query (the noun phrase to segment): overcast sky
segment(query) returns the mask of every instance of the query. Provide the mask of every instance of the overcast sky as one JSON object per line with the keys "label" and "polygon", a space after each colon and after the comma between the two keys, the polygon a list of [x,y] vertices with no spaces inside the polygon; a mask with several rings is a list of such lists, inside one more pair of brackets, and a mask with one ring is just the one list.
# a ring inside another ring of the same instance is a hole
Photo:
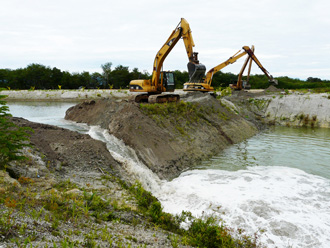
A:
{"label": "overcast sky", "polygon": [[[182,17],[186,19],[190,25],[195,43],[194,51],[199,52],[199,60],[209,69],[226,60],[245,45],[255,45],[255,54],[263,65],[274,77],[283,76],[304,79],[315,77],[330,80],[330,2],[326,0],[235,0],[228,1],[216,0],[169,0],[165,1],[147,0],[92,0],[1,0],[0,19],[0,68],[8,68],[12,69],[23,68],[32,63],[37,63],[71,72],[101,72],[101,65],[111,61],[114,67],[118,65],[129,66],[129,69],[137,68],[141,71],[151,71],[155,55],[177,25]],[[186,70],[188,61],[182,39],[168,56],[164,64],[164,70]],[[244,58],[222,70],[225,72],[238,73],[244,61]],[[252,74],[263,73],[254,64]]]}

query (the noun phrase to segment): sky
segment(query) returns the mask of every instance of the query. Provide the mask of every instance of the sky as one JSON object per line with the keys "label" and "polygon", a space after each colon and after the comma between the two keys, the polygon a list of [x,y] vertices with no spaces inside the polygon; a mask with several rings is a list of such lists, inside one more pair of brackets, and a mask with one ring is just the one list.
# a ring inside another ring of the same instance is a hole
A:
{"label": "sky", "polygon": [[[113,70],[118,65],[128,66],[130,70],[134,68],[151,73],[155,55],[179,23],[184,17],[190,25],[195,44],[194,51],[199,53],[199,60],[208,70],[228,59],[244,46],[255,45],[255,54],[265,68],[275,77],[286,76],[304,80],[313,77],[330,80],[330,0],[233,0],[229,1],[217,0],[169,0],[165,1],[149,0],[38,0],[1,0],[0,19],[0,69],[7,68],[11,69],[24,68],[30,64],[35,63],[71,72],[102,72],[101,65],[111,61]],[[188,60],[182,39],[167,57],[163,65],[164,70],[176,70],[187,71]],[[225,68],[223,72],[238,73],[245,59],[243,58]],[[251,74],[262,74],[258,66],[254,65]]]}

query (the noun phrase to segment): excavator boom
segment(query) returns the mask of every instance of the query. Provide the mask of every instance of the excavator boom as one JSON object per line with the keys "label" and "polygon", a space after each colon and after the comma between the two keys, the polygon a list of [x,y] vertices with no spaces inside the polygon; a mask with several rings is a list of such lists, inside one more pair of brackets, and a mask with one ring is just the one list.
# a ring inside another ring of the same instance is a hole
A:
{"label": "excavator boom", "polygon": [[203,78],[205,74],[206,68],[204,65],[199,63],[198,57],[198,53],[193,51],[193,47],[195,46],[192,35],[192,32],[189,25],[186,20],[182,18],[181,20],[182,34],[182,39],[183,39],[187,54],[189,61],[187,65],[189,77],[189,81],[193,82],[198,81],[199,81]]}
{"label": "excavator boom", "polygon": [[[244,46],[243,48],[248,54],[251,59],[251,62],[249,63],[252,63],[252,59],[264,73],[268,78],[269,79],[269,83],[276,85],[278,84],[278,81],[274,79],[272,75],[264,68],[260,62],[256,57],[254,53],[254,48],[252,51],[248,46]],[[249,76],[249,71],[248,74]]]}

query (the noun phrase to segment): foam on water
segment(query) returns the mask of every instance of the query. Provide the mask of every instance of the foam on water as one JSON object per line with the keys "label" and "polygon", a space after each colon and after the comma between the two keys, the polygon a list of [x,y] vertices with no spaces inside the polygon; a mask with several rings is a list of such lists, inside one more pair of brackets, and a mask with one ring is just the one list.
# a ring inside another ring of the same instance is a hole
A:
{"label": "foam on water", "polygon": [[215,214],[223,219],[229,226],[244,229],[251,235],[259,230],[264,230],[260,240],[270,247],[286,247],[291,245],[295,247],[327,247],[330,242],[328,235],[330,231],[330,181],[324,178],[308,174],[301,170],[287,167],[260,167],[250,167],[244,170],[234,171],[212,170],[196,170],[185,172],[179,177],[170,182],[166,183],[156,195],[161,201],[165,211],[176,214],[183,210],[190,211],[197,216],[204,214]]}

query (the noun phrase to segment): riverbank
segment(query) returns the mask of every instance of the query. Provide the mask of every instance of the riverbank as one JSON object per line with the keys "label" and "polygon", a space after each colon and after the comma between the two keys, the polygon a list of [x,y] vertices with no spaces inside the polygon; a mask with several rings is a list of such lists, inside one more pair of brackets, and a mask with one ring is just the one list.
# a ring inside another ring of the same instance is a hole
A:
{"label": "riverbank", "polygon": [[[126,171],[127,165],[112,158],[102,142],[95,142],[88,135],[84,136],[67,130],[46,125],[38,125],[18,120],[19,125],[30,126],[36,130],[32,140],[36,149],[27,151],[29,159],[26,163],[20,164],[8,174],[0,174],[0,192],[4,193],[1,202],[2,223],[9,223],[4,230],[6,243],[14,246],[15,242],[21,245],[26,242],[34,246],[71,245],[79,246],[96,244],[107,245],[111,243],[119,246],[144,247],[168,247],[178,245],[187,245],[186,238],[174,232],[162,230],[150,217],[151,209],[144,213],[138,210],[139,201],[129,189],[131,184],[135,188],[139,188],[131,174]],[[316,115],[317,120],[322,119],[316,109],[323,108],[323,116],[327,116],[328,106],[326,101],[319,106],[319,99],[328,100],[325,94],[287,94],[283,92],[234,92],[232,96],[219,99],[215,99],[203,94],[182,95],[183,102],[176,106],[138,105],[127,100],[128,93],[119,97],[113,97],[110,92],[104,92],[109,97],[100,97],[91,92],[91,97],[77,99],[80,103],[68,112],[69,119],[101,126],[133,148],[144,163],[157,175],[163,179],[170,179],[187,169],[192,162],[204,159],[227,146],[252,136],[269,124],[288,125],[280,122],[281,118],[279,114],[281,104],[288,104],[287,113],[292,109],[291,105],[300,99],[310,105],[317,105],[307,114]],[[277,106],[276,116],[271,114],[272,106]],[[296,122],[300,125],[304,125],[304,121]]]}
{"label": "riverbank", "polygon": [[269,103],[265,111],[265,114],[268,119],[274,121],[277,125],[294,126],[305,126],[314,128],[318,127],[323,128],[330,128],[330,94],[326,93],[315,94],[309,93],[304,94],[298,93],[294,93],[292,94],[284,94],[272,96],[265,96],[255,99],[262,99],[269,102]]}
{"label": "riverbank", "polygon": [[[269,124],[284,126],[300,127],[323,128],[330,128],[330,93],[316,93],[293,91],[269,91],[265,90],[264,92],[259,91],[254,93],[248,92],[235,92],[230,96],[224,98],[233,104],[233,109],[249,120],[256,123],[254,117],[258,120],[262,119]],[[255,114],[255,116],[251,116],[251,112]]]}
{"label": "riverbank", "polygon": [[174,244],[180,243],[180,235],[175,232],[175,227],[170,231],[160,228],[161,224],[156,225],[150,217],[149,206],[155,199],[137,184],[130,183],[129,177],[122,164],[114,159],[107,149],[105,143],[94,139],[88,135],[53,126],[30,122],[21,118],[12,118],[13,123],[21,127],[29,127],[35,131],[31,133],[30,142],[32,147],[22,150],[28,160],[10,163],[5,170],[0,170],[0,247],[110,247],[170,247]]}
{"label": "riverbank", "polygon": [[119,98],[124,98],[131,94],[128,90],[117,90],[103,89],[105,90],[97,89],[82,89],[78,90],[4,90],[0,93],[7,96],[6,101],[75,101],[79,102],[88,99],[95,99],[110,98],[114,97]]}

